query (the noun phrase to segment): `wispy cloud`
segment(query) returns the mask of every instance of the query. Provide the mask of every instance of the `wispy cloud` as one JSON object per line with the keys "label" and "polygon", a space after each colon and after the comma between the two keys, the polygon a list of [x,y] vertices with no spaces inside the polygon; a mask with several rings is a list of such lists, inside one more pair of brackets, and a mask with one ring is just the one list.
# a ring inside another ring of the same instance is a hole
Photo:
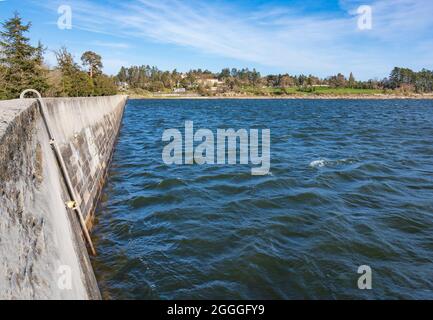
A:
{"label": "wispy cloud", "polygon": [[[74,16],[74,27],[97,33],[109,34],[113,36],[149,40],[186,47],[213,55],[280,69],[284,72],[301,73],[318,73],[323,76],[339,71],[348,72],[353,71],[362,77],[366,77],[383,73],[395,64],[405,64],[410,56],[417,59],[428,62],[426,46],[431,48],[433,21],[430,16],[433,11],[433,0],[378,0],[372,1],[340,0],[341,11],[333,13],[302,13],[293,8],[282,5],[271,7],[243,10],[220,2],[165,0],[152,1],[148,0],[114,2],[101,6],[86,0],[78,0],[71,3]],[[357,6],[366,2],[373,7],[373,30],[361,32],[357,28],[357,17],[353,14]],[[126,48],[123,44],[109,41],[106,46]],[[396,51],[401,45],[403,49]],[[431,63],[425,67],[432,67]]]}
{"label": "wispy cloud", "polygon": [[106,42],[97,40],[92,43],[92,44],[96,46],[103,47],[111,48],[116,49],[128,49],[132,47],[130,44],[119,42]]}

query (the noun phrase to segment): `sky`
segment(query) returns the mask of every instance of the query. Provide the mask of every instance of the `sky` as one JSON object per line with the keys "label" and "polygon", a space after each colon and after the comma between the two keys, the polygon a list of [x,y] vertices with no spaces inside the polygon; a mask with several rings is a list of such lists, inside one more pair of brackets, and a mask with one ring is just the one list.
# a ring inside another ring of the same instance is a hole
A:
{"label": "sky", "polygon": [[[348,76],[351,71],[360,80],[385,78],[395,66],[406,67],[418,70],[424,68],[433,69],[433,1],[429,0],[211,0],[74,0],[0,0],[0,21],[11,17],[16,10],[26,22],[31,21],[32,27],[29,35],[34,43],[40,40],[47,48],[45,61],[51,66],[55,66],[54,51],[65,45],[78,61],[84,51],[91,50],[103,56],[104,72],[116,75],[121,66],[142,65],[154,65],[163,70],[186,71],[199,68],[217,72],[226,67],[235,68],[255,68],[264,75],[273,73],[310,74],[326,77],[340,72]],[[65,20],[60,6],[69,6],[71,10],[71,28],[65,29]],[[366,6],[371,9],[371,26],[365,18]],[[357,12],[360,6],[364,11]]]}

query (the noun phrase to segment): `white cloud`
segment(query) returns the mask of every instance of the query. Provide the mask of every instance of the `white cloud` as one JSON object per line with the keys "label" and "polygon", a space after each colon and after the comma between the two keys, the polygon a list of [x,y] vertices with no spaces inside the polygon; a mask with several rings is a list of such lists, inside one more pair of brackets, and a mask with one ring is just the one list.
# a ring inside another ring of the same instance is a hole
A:
{"label": "white cloud", "polygon": [[[353,71],[362,77],[381,75],[395,65],[406,62],[408,55],[419,54],[416,59],[427,61],[426,50],[417,50],[417,47],[431,40],[433,1],[427,0],[379,0],[373,1],[341,0],[340,3],[345,12],[331,14],[301,14],[293,8],[283,7],[264,8],[251,12],[239,11],[234,7],[218,6],[216,2],[168,0],[153,1],[149,0],[128,1],[100,6],[85,0],[77,0],[72,3],[74,22],[78,28],[90,31],[118,36],[151,39],[158,42],[178,45],[219,56],[281,69],[281,72],[301,73],[313,73],[325,76],[339,71],[348,72]],[[373,30],[366,32],[357,31],[357,17],[350,14],[359,5],[369,1],[373,8]],[[402,51],[396,52],[394,48],[399,44],[405,46]],[[116,43],[112,42],[105,45],[115,47]]]}
{"label": "white cloud", "polygon": [[97,40],[91,43],[91,44],[95,46],[111,48],[116,49],[127,49],[131,48],[131,45],[127,44],[128,43],[116,42],[106,42]]}

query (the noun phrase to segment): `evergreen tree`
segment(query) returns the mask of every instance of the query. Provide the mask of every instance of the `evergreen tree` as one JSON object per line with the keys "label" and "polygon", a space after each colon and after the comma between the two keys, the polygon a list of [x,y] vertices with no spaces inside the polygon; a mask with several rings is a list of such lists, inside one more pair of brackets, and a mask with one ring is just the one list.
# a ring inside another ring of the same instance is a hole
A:
{"label": "evergreen tree", "polygon": [[349,86],[350,88],[354,88],[356,83],[356,81],[354,76],[352,72],[351,71],[349,78]]}
{"label": "evergreen tree", "polygon": [[126,68],[122,66],[117,76],[117,79],[121,82],[127,82],[128,79],[127,70]]}
{"label": "evergreen tree", "polygon": [[6,88],[6,79],[5,81],[7,69],[4,66],[0,65],[0,99],[6,99],[8,98],[8,94]]}
{"label": "evergreen tree", "polygon": [[94,80],[94,95],[99,96],[117,95],[117,87],[114,78],[102,74],[97,76],[96,76]]}
{"label": "evergreen tree", "polygon": [[0,58],[1,70],[1,78],[3,78],[3,84],[0,93],[4,99],[10,99],[19,97],[20,93],[25,89],[32,88],[44,93],[48,87],[45,75],[46,72],[43,67],[43,46],[39,43],[38,47],[33,47],[25,35],[31,27],[31,23],[24,24],[21,17],[16,12],[13,17],[2,24],[2,29],[0,32],[0,42],[1,54]]}
{"label": "evergreen tree", "polygon": [[102,74],[102,69],[103,67],[102,60],[101,56],[91,51],[87,51],[82,55],[81,59],[84,66],[88,66],[89,68],[89,74],[91,78],[98,75]]}
{"label": "evergreen tree", "polygon": [[82,71],[74,60],[72,54],[68,52],[66,48],[63,48],[56,52],[55,52],[58,63],[58,69],[62,72],[61,83],[61,94],[64,96],[92,96],[94,93],[94,86],[93,79],[89,77],[87,73]]}
{"label": "evergreen tree", "polygon": [[231,73],[229,68],[226,68],[222,70],[218,77],[221,81],[222,80],[229,78],[231,75]]}

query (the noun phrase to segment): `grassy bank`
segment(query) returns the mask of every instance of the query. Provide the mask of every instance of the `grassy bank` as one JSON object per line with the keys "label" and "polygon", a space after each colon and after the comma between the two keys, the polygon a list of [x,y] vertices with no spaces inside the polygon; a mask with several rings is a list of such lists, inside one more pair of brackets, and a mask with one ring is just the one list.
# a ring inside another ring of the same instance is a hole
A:
{"label": "grassy bank", "polygon": [[292,88],[268,88],[244,87],[238,92],[234,92],[214,93],[201,95],[194,91],[178,94],[171,93],[170,91],[154,93],[144,90],[129,90],[121,94],[128,94],[131,99],[222,99],[226,98],[237,99],[270,99],[274,98],[279,99],[433,99],[433,94],[423,94],[409,93],[392,90],[368,89],[336,88],[322,87],[318,87],[307,90],[294,87]]}
{"label": "grassy bank", "polygon": [[245,87],[240,90],[241,93],[252,95],[265,96],[269,95],[273,96],[290,95],[365,95],[386,94],[386,90],[372,89],[363,89],[341,88],[318,87],[304,88],[293,87],[287,88],[265,88]]}

